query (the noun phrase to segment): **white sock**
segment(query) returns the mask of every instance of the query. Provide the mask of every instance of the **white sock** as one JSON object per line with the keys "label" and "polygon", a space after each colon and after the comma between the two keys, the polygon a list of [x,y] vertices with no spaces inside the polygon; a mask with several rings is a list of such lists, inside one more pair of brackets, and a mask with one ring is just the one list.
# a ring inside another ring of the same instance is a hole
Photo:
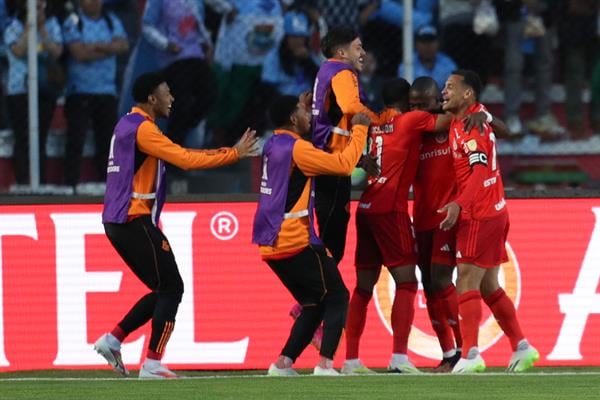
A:
{"label": "white sock", "polygon": [[455,356],[456,355],[456,351],[457,350],[453,349],[446,352],[443,352],[443,358],[450,358]]}
{"label": "white sock", "polygon": [[120,349],[121,345],[121,343],[112,333],[108,333],[106,336],[107,341],[110,347]]}
{"label": "white sock", "polygon": [[471,347],[468,352],[466,358],[468,359],[472,359],[476,358],[479,355],[479,351],[477,347]]}
{"label": "white sock", "polygon": [[160,360],[158,360],[146,358],[145,363],[144,361],[144,366],[149,369],[153,369],[159,367],[161,364]]}
{"label": "white sock", "polygon": [[392,356],[391,363],[397,364],[397,363],[401,364],[405,364],[409,363],[409,360],[407,354],[397,353],[393,353]]}
{"label": "white sock", "polygon": [[527,349],[529,347],[529,343],[528,343],[527,339],[521,339],[523,340],[519,341],[517,348],[517,351],[519,351]]}

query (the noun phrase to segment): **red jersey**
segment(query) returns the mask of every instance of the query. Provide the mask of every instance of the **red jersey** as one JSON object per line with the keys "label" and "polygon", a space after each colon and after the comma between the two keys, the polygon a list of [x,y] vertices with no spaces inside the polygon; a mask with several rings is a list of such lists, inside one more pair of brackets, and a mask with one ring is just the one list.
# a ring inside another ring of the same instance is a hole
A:
{"label": "red jersey", "polygon": [[436,116],[422,111],[414,111],[396,115],[389,124],[373,125],[370,130],[368,150],[370,155],[376,158],[381,172],[378,177],[370,177],[367,185],[360,199],[357,212],[368,213],[408,212],[408,194],[416,173],[422,133],[435,130]]}
{"label": "red jersey", "polygon": [[[465,132],[463,120],[454,118],[451,122],[449,136],[454,159],[454,166],[458,188],[458,197],[455,201],[461,206],[461,218],[472,219],[485,219],[497,216],[502,213],[506,212],[506,202],[504,198],[504,189],[496,153],[496,141],[494,133],[489,125],[485,125],[485,132],[481,133],[477,128],[473,128],[469,133]],[[474,104],[467,111],[467,115],[481,110],[483,106],[479,104]]]}
{"label": "red jersey", "polygon": [[415,231],[424,231],[437,228],[446,215],[437,212],[437,210],[454,199],[456,195],[456,179],[454,169],[454,161],[447,133],[429,134],[423,136],[416,176],[413,185],[414,202],[413,211],[413,219]]}

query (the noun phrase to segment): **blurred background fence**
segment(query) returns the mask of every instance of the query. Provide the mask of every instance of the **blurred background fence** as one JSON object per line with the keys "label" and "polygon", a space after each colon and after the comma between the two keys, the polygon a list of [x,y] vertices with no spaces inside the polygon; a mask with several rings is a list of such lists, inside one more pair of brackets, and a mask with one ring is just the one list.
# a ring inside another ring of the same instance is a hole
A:
{"label": "blurred background fence", "polygon": [[[140,73],[163,68],[176,99],[171,117],[161,125],[173,140],[185,146],[206,148],[232,145],[249,125],[266,138],[272,128],[265,111],[276,94],[296,94],[311,89],[320,61],[319,40],[331,26],[350,24],[360,32],[367,55],[360,81],[368,96],[371,109],[382,108],[380,92],[386,79],[408,74],[433,76],[441,87],[453,68],[469,68],[478,72],[485,84],[482,100],[492,113],[505,121],[512,135],[499,141],[499,154],[507,189],[575,191],[600,188],[600,67],[598,47],[600,1],[590,0],[133,0],[35,0],[37,6],[40,173],[39,193],[56,194],[102,195],[107,146],[114,122],[132,107],[131,83]],[[0,0],[0,25],[3,35],[0,57],[0,193],[31,194],[28,157],[26,0]],[[216,170],[187,172],[171,170],[169,191],[176,194],[256,192],[259,159]],[[353,178],[358,190],[365,179],[358,170]],[[413,43],[412,55],[404,56],[403,43]],[[405,30],[403,24],[409,20],[413,29]]]}

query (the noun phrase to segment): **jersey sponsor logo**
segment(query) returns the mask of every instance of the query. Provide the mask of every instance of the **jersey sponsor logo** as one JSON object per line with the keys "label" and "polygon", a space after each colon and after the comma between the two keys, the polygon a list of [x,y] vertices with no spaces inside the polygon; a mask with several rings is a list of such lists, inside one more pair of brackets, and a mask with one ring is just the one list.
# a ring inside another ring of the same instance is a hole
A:
{"label": "jersey sponsor logo", "polygon": [[419,159],[422,161],[438,157],[446,156],[450,154],[450,147],[446,147],[442,149],[435,149],[430,151],[424,152],[420,154]]}
{"label": "jersey sponsor logo", "polygon": [[[391,321],[391,309],[394,301],[395,287],[394,281],[386,268],[383,268],[379,280],[376,285],[373,296],[378,314],[391,337],[392,333]],[[506,248],[510,260],[500,266],[500,283],[517,309],[520,301],[521,291],[521,277],[518,262],[515,253],[507,241]],[[409,338],[409,349],[421,356],[437,360],[441,358],[438,340],[435,334],[430,334],[413,324]],[[492,314],[485,320],[481,321],[479,337],[480,351],[484,351],[492,346],[503,336],[503,332]],[[457,252],[457,257],[460,257],[460,252]]]}
{"label": "jersey sponsor logo", "polygon": [[364,203],[360,202],[359,201],[358,208],[365,209],[369,209],[371,207],[372,203]]}
{"label": "jersey sponsor logo", "polygon": [[369,179],[368,183],[369,185],[377,183],[379,184],[383,184],[386,183],[388,178],[383,176],[375,178],[372,179]]}
{"label": "jersey sponsor logo", "polygon": [[482,152],[474,152],[469,155],[469,165],[472,166],[476,164],[481,164],[487,166],[488,162],[488,159],[486,154]]}
{"label": "jersey sponsor logo", "polygon": [[443,245],[440,249],[440,251],[446,252],[450,252],[451,251],[450,247],[447,243]]}
{"label": "jersey sponsor logo", "polygon": [[457,251],[456,254],[456,258],[462,258],[462,255],[460,251]]}
{"label": "jersey sponsor logo", "polygon": [[261,194],[270,195],[272,194],[272,188],[265,187],[261,187],[260,190],[260,192]]}
{"label": "jersey sponsor logo", "polygon": [[494,177],[484,180],[483,185],[484,187],[488,187],[492,185],[496,184],[497,180],[497,177],[494,176]]}
{"label": "jersey sponsor logo", "polygon": [[112,165],[107,167],[107,173],[116,173],[120,172],[120,166],[118,165]]}
{"label": "jersey sponsor logo", "polygon": [[504,198],[503,198],[494,206],[497,212],[501,210],[506,206],[506,202]]}

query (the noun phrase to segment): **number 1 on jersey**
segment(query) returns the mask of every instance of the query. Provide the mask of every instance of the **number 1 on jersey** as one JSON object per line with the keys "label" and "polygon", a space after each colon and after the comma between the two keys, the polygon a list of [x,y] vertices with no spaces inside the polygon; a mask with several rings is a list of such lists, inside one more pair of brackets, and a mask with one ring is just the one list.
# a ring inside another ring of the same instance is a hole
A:
{"label": "number 1 on jersey", "polygon": [[369,155],[374,156],[377,165],[380,171],[382,170],[382,163],[383,141],[383,136],[379,135],[374,137],[369,137]]}

